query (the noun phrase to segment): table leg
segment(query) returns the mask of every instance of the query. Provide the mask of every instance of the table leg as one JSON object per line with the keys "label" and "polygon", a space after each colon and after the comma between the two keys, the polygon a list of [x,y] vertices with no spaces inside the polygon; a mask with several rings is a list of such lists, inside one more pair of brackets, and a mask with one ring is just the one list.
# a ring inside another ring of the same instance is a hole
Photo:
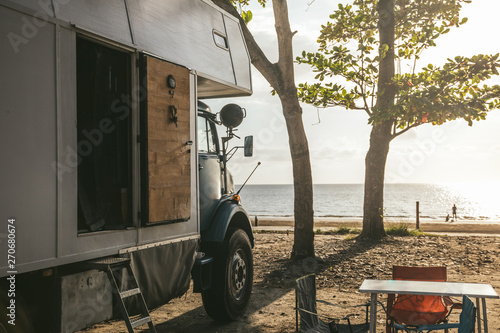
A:
{"label": "table leg", "polygon": [[376,325],[377,305],[377,293],[371,293],[371,297],[370,316],[370,333],[376,333]]}
{"label": "table leg", "polygon": [[476,313],[477,329],[477,333],[481,333],[481,311],[479,302],[479,298],[476,298]]}
{"label": "table leg", "polygon": [[482,298],[483,317],[484,319],[484,333],[488,333],[488,327],[487,316],[486,303],[486,299],[484,298]]}

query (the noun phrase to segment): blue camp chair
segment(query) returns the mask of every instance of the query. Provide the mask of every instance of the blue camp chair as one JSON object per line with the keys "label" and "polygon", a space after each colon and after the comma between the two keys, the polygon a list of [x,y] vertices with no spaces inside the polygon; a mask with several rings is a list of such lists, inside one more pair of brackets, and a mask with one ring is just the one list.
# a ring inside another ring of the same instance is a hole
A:
{"label": "blue camp chair", "polygon": [[459,320],[459,323],[433,324],[435,325],[419,325],[417,326],[403,325],[395,323],[394,328],[396,332],[399,330],[403,330],[407,332],[412,331],[423,331],[446,330],[452,328],[458,328],[458,333],[471,333],[474,331],[474,327],[476,318],[476,308],[474,304],[467,295],[463,295],[462,310]]}
{"label": "blue camp chair", "polygon": [[[361,333],[369,331],[368,312],[370,302],[361,305],[349,306],[339,305],[316,299],[315,273],[296,279],[296,330],[299,331],[299,316],[300,318],[300,331],[306,333],[319,333],[323,332],[328,333]],[[364,323],[356,324],[352,323],[350,318],[356,314],[350,314],[340,318],[333,318],[329,316],[318,314],[316,304],[318,302],[344,308],[361,307],[365,307],[365,318]]]}

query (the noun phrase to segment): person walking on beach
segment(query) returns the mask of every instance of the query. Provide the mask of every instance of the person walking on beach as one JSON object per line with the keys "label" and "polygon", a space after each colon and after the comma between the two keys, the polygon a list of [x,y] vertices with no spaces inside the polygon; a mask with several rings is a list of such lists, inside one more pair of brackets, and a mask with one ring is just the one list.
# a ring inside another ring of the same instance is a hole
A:
{"label": "person walking on beach", "polygon": [[453,221],[457,220],[457,216],[456,211],[457,213],[457,208],[455,204],[454,204],[452,208],[452,215]]}

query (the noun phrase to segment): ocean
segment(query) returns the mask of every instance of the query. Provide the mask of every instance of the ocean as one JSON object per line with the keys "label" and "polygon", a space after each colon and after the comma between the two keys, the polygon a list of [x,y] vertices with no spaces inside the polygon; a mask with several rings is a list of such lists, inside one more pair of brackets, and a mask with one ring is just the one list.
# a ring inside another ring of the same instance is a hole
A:
{"label": "ocean", "polygon": [[[452,215],[452,205],[457,205],[457,215],[460,220],[500,220],[500,184],[494,183],[475,183],[467,184],[386,184],[384,190],[384,216],[391,218],[414,219],[416,212],[416,201],[419,201],[420,217],[444,221],[447,215]],[[314,213],[316,217],[345,218],[361,218],[363,213],[363,202],[364,184],[323,184],[314,186]],[[246,185],[240,193],[242,202],[250,216],[283,217],[293,216],[293,185]]]}

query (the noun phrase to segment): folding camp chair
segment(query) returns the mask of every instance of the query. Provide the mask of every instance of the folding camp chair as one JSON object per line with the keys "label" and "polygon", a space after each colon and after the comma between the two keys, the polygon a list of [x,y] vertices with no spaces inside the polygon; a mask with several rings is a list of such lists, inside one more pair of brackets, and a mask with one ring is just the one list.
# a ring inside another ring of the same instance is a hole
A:
{"label": "folding camp chair", "polygon": [[462,303],[462,311],[459,319],[459,323],[444,324],[426,325],[411,326],[398,324],[394,324],[394,328],[396,332],[399,330],[403,330],[407,332],[412,331],[421,331],[446,330],[452,328],[458,328],[458,333],[471,333],[474,331],[474,327],[476,318],[476,308],[474,304],[468,296],[464,295]]}
{"label": "folding camp chair", "polygon": [[[454,304],[448,297],[444,298],[440,296],[424,295],[412,295],[400,294],[396,296],[392,295],[388,295],[387,306],[387,315],[386,332],[390,333],[394,324],[417,326],[418,325],[432,325],[448,321],[447,318],[454,307],[459,307],[459,303]],[[447,274],[446,267],[417,267],[393,266],[393,280],[399,280],[422,281],[440,281],[445,282],[447,279]],[[448,309],[449,305],[452,308]]]}
{"label": "folding camp chair", "polygon": [[[302,332],[353,333],[362,333],[369,331],[368,312],[370,302],[363,304],[352,306],[342,306],[316,299],[315,273],[296,279],[296,330],[299,331],[299,316],[300,318],[300,328]],[[340,318],[333,318],[329,316],[318,314],[316,304],[317,302],[345,308],[358,307],[365,306],[365,322],[361,324],[352,324],[350,318],[356,314],[350,314]],[[347,323],[340,323],[344,321]]]}

